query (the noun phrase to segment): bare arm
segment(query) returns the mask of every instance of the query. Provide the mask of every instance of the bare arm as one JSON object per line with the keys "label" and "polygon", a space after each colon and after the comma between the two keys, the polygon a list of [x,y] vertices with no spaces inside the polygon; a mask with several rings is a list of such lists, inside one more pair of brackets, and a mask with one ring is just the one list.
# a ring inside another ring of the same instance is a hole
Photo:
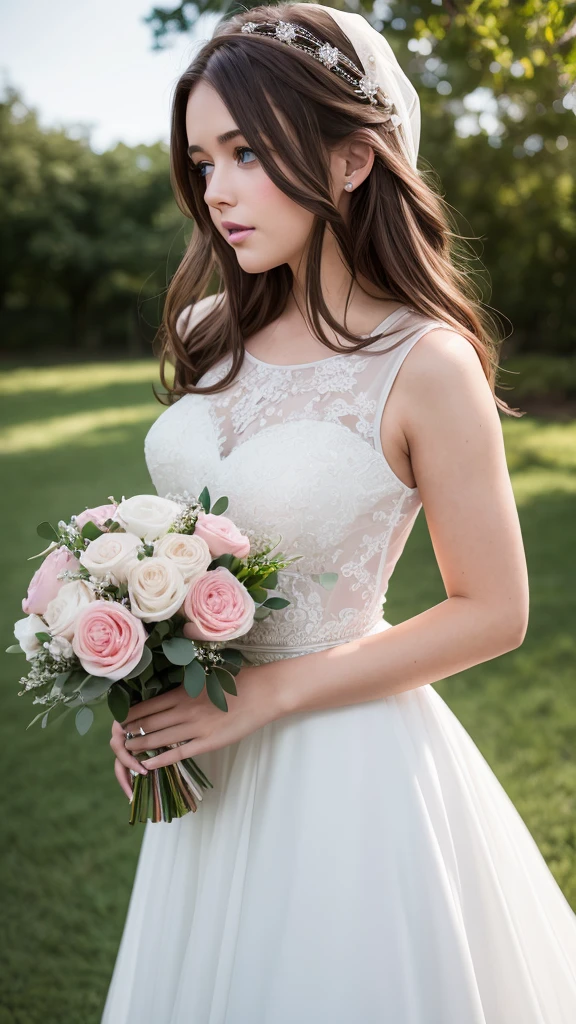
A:
{"label": "bare arm", "polygon": [[404,361],[393,388],[400,386],[404,410],[402,426],[448,599],[382,633],[297,658],[298,672],[292,658],[266,665],[281,715],[372,700],[432,683],[518,647],[523,641],[528,621],[528,580],[520,526],[506,463],[499,415],[476,353],[465,337],[438,328],[419,340]]}

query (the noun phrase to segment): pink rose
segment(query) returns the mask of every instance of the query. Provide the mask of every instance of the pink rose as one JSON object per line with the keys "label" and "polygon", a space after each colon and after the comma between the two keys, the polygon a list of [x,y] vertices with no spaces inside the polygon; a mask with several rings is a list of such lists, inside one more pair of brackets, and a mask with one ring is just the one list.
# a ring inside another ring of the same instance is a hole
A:
{"label": "pink rose", "polygon": [[106,520],[113,517],[116,511],[117,506],[112,504],[98,506],[94,508],[88,508],[80,514],[76,516],[76,525],[80,531],[87,522],[92,521],[99,529],[104,529],[104,524]]}
{"label": "pink rose", "polygon": [[46,557],[30,581],[27,596],[22,602],[22,610],[27,614],[43,615],[49,603],[56,596],[66,580],[57,578],[57,574],[64,570],[79,570],[80,564],[76,557],[64,545],[52,550]]}
{"label": "pink rose", "polygon": [[222,565],[199,576],[193,582],[184,601],[181,611],[190,621],[183,626],[183,633],[188,639],[213,641],[228,640],[244,635],[252,627],[256,606],[254,600],[245,588],[230,571]]}
{"label": "pink rose", "polygon": [[240,558],[246,557],[250,550],[250,539],[242,533],[230,519],[222,515],[200,512],[194,530],[194,534],[205,540],[214,559],[225,553],[230,553]]}
{"label": "pink rose", "polygon": [[138,664],[142,656],[143,647],[148,635],[142,623],[124,606],[115,602],[97,599],[82,610],[75,621],[75,632],[72,642],[73,649],[85,670],[95,676],[105,676],[114,681],[120,680]]}

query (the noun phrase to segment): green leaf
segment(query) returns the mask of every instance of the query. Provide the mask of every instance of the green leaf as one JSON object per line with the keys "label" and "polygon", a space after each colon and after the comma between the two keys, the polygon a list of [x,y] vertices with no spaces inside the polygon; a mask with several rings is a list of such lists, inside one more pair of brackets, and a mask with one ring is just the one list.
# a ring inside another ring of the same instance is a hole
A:
{"label": "green leaf", "polygon": [[178,666],[167,672],[167,678],[170,683],[182,683],[184,679],[184,674],[185,670],[183,666]]}
{"label": "green leaf", "polygon": [[271,610],[266,608],[263,604],[262,606],[257,607],[254,614],[254,619],[258,621],[263,620],[271,614]]}
{"label": "green leaf", "polygon": [[326,589],[329,590],[333,589],[338,579],[338,573],[326,572],[313,577],[321,585]]}
{"label": "green leaf", "polygon": [[51,540],[59,540],[59,534],[49,521],[42,521],[37,527],[36,533],[44,539]]}
{"label": "green leaf", "polygon": [[204,487],[198,498],[198,500],[203,507],[205,512],[209,514],[210,508],[210,495],[207,487]]}
{"label": "green leaf", "polygon": [[81,707],[78,711],[75,717],[75,724],[80,735],[85,735],[93,723],[94,717],[94,713],[89,707]]}
{"label": "green leaf", "polygon": [[231,567],[236,558],[237,557],[230,553],[225,553],[212,560],[207,570],[211,570],[216,567],[223,566],[227,568],[231,571]]}
{"label": "green leaf", "polygon": [[52,640],[51,634],[46,632],[38,632],[34,634],[40,643],[49,642]]}
{"label": "green leaf", "polygon": [[218,499],[210,510],[213,515],[219,515],[224,513],[228,507],[229,501],[228,497],[224,496]]}
{"label": "green leaf", "polygon": [[166,658],[174,665],[188,665],[196,656],[196,649],[193,642],[185,638],[174,637],[162,642],[162,650]]}
{"label": "green leaf", "polygon": [[170,631],[170,627],[167,621],[162,621],[155,624],[152,630],[146,640],[146,645],[150,648],[157,647]]}
{"label": "green leaf", "polygon": [[100,536],[103,532],[93,521],[89,520],[84,525],[81,531],[81,535],[84,539],[93,540]]}
{"label": "green leaf", "polygon": [[184,682],[184,686],[189,696],[194,698],[199,696],[205,686],[206,676],[203,666],[196,658],[185,667]]}
{"label": "green leaf", "polygon": [[228,707],[225,695],[219,680],[214,671],[211,671],[206,674],[206,687],[208,696],[214,705],[223,711],[228,711]]}
{"label": "green leaf", "polygon": [[77,691],[86,677],[86,672],[82,669],[78,670],[74,670],[68,674],[68,678],[61,684],[61,692],[63,696],[70,696]]}
{"label": "green leaf", "polygon": [[262,581],[261,586],[267,589],[273,589],[277,586],[278,582],[278,574],[276,570],[271,573]]}
{"label": "green leaf", "polygon": [[265,601],[268,595],[266,590],[260,586],[256,585],[248,588],[248,592],[255,602],[259,604]]}
{"label": "green leaf", "polygon": [[234,648],[223,648],[219,653],[225,658],[226,662],[234,664],[239,668],[242,667],[243,661],[242,652]]}
{"label": "green leaf", "polygon": [[154,667],[151,661],[149,666],[140,674],[140,680],[142,684],[147,683],[154,675]]}
{"label": "green leaf", "polygon": [[283,608],[289,605],[290,601],[286,599],[279,597],[269,597],[264,603],[264,607],[270,608],[276,610]]}
{"label": "green leaf", "polygon": [[89,702],[98,698],[108,691],[113,684],[114,681],[106,677],[94,676],[88,675],[79,687],[79,693],[81,693],[84,701]]}
{"label": "green leaf", "polygon": [[47,711],[42,719],[41,726],[43,728],[45,728],[47,724],[48,720],[49,711]]}
{"label": "green leaf", "polygon": [[152,662],[152,652],[148,646],[144,645],[141,658],[139,662],[131,672],[127,673],[124,677],[126,679],[131,679],[136,678],[150,666]]}
{"label": "green leaf", "polygon": [[236,686],[233,674],[232,674],[223,667],[219,667],[215,666],[213,670],[217,677],[223,689],[229,693],[236,696],[237,692]]}
{"label": "green leaf", "polygon": [[110,688],[108,695],[108,706],[115,720],[121,723],[125,720],[130,708],[130,699],[126,690],[118,683],[117,683]]}
{"label": "green leaf", "polygon": [[13,654],[19,653],[23,654],[24,652],[20,646],[20,644],[13,644],[6,649],[6,653]]}

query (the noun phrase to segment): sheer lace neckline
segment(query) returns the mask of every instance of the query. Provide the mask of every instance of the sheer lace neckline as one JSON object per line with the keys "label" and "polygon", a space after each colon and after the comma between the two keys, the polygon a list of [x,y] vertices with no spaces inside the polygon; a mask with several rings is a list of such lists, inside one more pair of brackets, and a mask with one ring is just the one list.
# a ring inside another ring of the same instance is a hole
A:
{"label": "sheer lace neckline", "polygon": [[[314,361],[294,364],[281,364],[271,363],[261,359],[244,350],[245,357],[251,362],[276,369],[295,369],[314,366],[350,355],[361,355],[364,350],[360,349],[349,352],[343,352],[332,356],[324,357]],[[409,309],[405,304],[396,309],[390,314],[367,335],[361,337],[368,338],[380,332],[383,327],[391,321],[395,322],[395,318],[397,319]]]}

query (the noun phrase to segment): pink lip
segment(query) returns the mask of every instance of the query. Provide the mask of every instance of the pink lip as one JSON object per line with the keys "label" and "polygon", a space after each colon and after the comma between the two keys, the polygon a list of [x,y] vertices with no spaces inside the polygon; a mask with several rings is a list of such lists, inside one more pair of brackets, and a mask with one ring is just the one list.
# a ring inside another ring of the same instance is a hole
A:
{"label": "pink lip", "polygon": [[234,244],[242,240],[250,235],[256,229],[252,228],[236,228],[232,229],[229,229],[229,234],[228,239],[230,243]]}

